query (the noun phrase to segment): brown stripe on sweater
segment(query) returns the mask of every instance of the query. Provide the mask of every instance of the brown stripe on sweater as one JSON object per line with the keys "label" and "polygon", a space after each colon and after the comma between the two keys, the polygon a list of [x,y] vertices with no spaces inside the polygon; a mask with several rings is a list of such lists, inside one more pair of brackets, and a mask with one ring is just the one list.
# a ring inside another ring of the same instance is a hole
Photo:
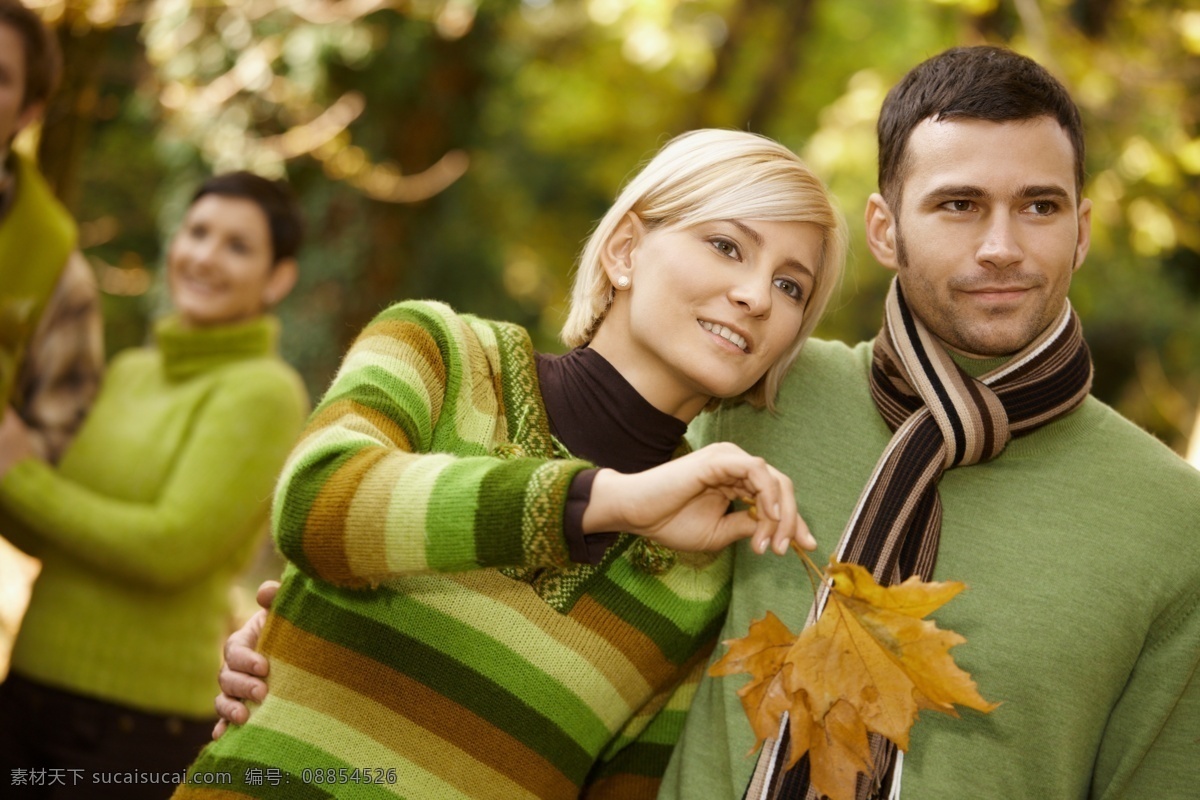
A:
{"label": "brown stripe on sweater", "polygon": [[[466,356],[470,365],[464,373],[473,377],[470,396],[472,407],[479,413],[502,420],[504,416],[498,400],[502,398],[502,393],[495,391],[494,384],[500,377],[493,368],[494,359],[488,357],[496,351],[496,344],[486,345],[473,330],[464,326]],[[482,376],[489,376],[486,380]]]}
{"label": "brown stripe on sweater", "polygon": [[384,337],[395,340],[396,344],[385,347],[381,352],[387,355],[396,355],[391,351],[401,349],[419,356],[419,360],[415,367],[428,391],[432,403],[431,416],[435,420],[440,416],[446,378],[445,366],[439,345],[430,333],[419,324],[408,320],[384,319],[370,324],[357,339],[356,343],[375,337]]}
{"label": "brown stripe on sweater", "polygon": [[[308,633],[280,617],[273,617],[271,656],[370,699],[433,735],[459,747],[474,760],[539,797],[568,797],[576,795],[579,788],[545,759],[491,723],[409,677],[363,655]],[[423,742],[422,738],[406,736],[397,727],[342,714],[349,708],[360,709],[362,704],[330,703],[324,708],[320,698],[305,694],[300,702],[342,722],[451,783],[464,779],[461,761],[449,768],[446,748],[435,742]],[[283,699],[289,699],[287,686],[271,687]],[[468,784],[460,787],[468,794],[479,787]]]}
{"label": "brown stripe on sweater", "polygon": [[[365,581],[353,572],[346,555],[345,524],[352,503],[356,496],[354,490],[363,480],[363,475],[388,454],[388,449],[378,446],[363,449],[351,457],[325,482],[310,509],[306,520],[303,544],[304,554],[323,579],[339,585],[352,586],[365,585]],[[385,506],[380,513],[387,512]],[[388,498],[381,498],[385,504]]]}
{"label": "brown stripe on sweater", "polygon": [[586,795],[587,800],[652,800],[656,797],[661,781],[657,778],[651,778],[629,774],[622,774],[605,778],[595,782],[588,787]]}
{"label": "brown stripe on sweater", "polygon": [[322,408],[311,417],[306,430],[306,434],[336,424],[347,416],[363,418],[382,433],[389,442],[401,450],[412,451],[412,444],[402,427],[396,423],[392,417],[368,406],[348,398],[342,398]]}
{"label": "brown stripe on sweater", "polygon": [[621,648],[646,682],[655,687],[661,686],[678,672],[678,667],[672,664],[664,657],[653,639],[600,604],[590,595],[584,595],[576,604],[571,613],[572,617],[617,648],[618,641],[626,643]]}

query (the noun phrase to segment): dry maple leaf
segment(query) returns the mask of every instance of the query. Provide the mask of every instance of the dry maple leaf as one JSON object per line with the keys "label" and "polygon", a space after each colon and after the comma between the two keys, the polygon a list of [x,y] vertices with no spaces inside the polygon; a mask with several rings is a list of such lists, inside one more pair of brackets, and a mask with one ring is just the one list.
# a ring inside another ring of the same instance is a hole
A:
{"label": "dry maple leaf", "polygon": [[909,742],[908,733],[920,709],[930,709],[956,716],[955,704],[988,712],[997,706],[981,698],[973,680],[955,664],[948,650],[966,640],[955,632],[942,630],[925,617],[966,588],[960,582],[924,582],[914,577],[892,587],[880,587],[862,566],[832,562],[823,573],[801,552],[808,569],[830,587],[828,604],[816,623],[795,636],[772,613],[751,624],[747,637],[726,642],[730,651],[709,669],[714,677],[748,672],[753,679],[738,692],[756,737],[755,749],[778,731],[783,711],[789,712],[792,747],[789,769],[808,751],[812,785],[833,800],[854,799],[857,773],[870,771],[868,732],[881,734],[906,751]]}

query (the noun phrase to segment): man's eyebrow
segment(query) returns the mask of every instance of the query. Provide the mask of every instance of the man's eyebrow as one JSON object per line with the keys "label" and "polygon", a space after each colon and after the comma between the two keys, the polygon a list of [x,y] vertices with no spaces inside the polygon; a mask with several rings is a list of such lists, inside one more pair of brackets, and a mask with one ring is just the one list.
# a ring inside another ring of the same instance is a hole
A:
{"label": "man's eyebrow", "polygon": [[1028,198],[1041,197],[1068,200],[1071,196],[1063,187],[1056,185],[1029,185],[1031,186],[1022,187],[1017,196],[1021,198]]}
{"label": "man's eyebrow", "polygon": [[924,194],[925,199],[929,200],[955,198],[980,199],[988,197],[989,193],[981,187],[973,185],[952,185],[948,184],[935,187]]}
{"label": "man's eyebrow", "polygon": [[[925,193],[924,198],[928,201],[934,201],[948,199],[984,199],[993,195],[982,187],[974,185],[952,185],[948,184],[936,187]],[[1070,198],[1070,194],[1061,186],[1053,184],[1045,185],[1025,185],[1016,191],[1015,198],[1024,199],[1039,197],[1066,200]]]}

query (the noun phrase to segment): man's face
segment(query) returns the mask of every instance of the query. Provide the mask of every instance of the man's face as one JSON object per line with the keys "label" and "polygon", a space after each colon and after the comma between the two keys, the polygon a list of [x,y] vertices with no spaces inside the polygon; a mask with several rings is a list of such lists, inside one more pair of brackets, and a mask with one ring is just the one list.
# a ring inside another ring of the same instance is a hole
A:
{"label": "man's face", "polygon": [[880,195],[873,195],[867,209],[868,241],[875,256],[883,265],[896,270],[906,300],[928,328],[954,350],[977,358],[1017,353],[1053,322],[1064,304],[1072,275],[1086,256],[1090,239],[1090,201],[1076,202],[1073,149],[1064,129],[1050,116],[1030,120],[998,123],[978,120],[924,121],[912,131],[899,209],[890,209]]}
{"label": "man's face", "polygon": [[0,22],[0,154],[3,153],[17,133],[34,118],[40,109],[38,106],[22,109],[26,75],[24,42],[15,29]]}

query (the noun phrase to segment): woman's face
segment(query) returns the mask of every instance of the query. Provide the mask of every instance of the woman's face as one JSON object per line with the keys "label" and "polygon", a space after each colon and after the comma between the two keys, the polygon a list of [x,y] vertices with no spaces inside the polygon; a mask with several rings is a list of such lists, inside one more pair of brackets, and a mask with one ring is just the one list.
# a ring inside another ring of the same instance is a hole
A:
{"label": "woman's face", "polygon": [[247,320],[262,314],[276,298],[272,298],[273,253],[267,217],[258,204],[246,198],[208,194],[203,196],[190,207],[180,228],[173,237],[168,256],[168,275],[172,300],[185,325],[199,327],[229,324]]}
{"label": "woman's face", "polygon": [[592,344],[658,409],[690,421],[712,397],[734,397],[750,389],[797,339],[824,243],[822,230],[812,223],[721,220],[680,228],[645,231],[637,220],[629,216],[614,236],[604,263],[615,285],[622,274],[630,279],[629,288],[619,291]]}

